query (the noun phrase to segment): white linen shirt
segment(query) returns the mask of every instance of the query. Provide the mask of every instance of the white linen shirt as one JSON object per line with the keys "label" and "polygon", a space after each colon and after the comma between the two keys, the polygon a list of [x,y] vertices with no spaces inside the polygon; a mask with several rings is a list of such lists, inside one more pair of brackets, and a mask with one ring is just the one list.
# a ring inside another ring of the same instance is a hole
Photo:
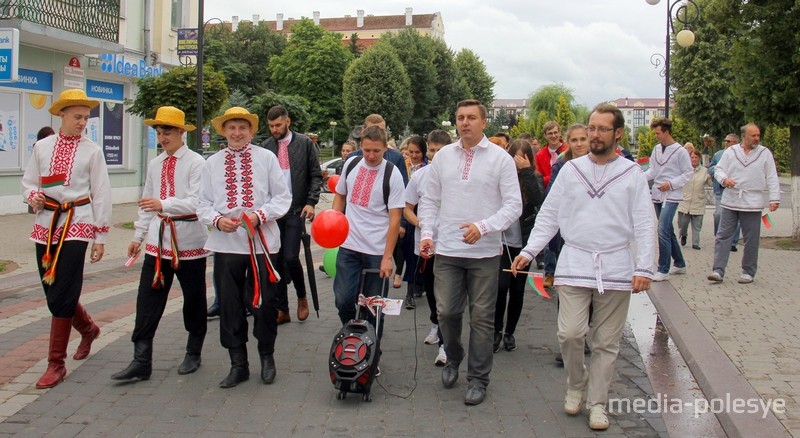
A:
{"label": "white linen shirt", "polygon": [[[468,150],[463,147],[460,140],[441,149],[429,167],[429,177],[418,208],[422,240],[432,239],[435,233],[437,237],[435,252],[446,256],[472,258],[486,258],[502,254],[501,233],[520,217],[522,209],[521,193],[515,163],[507,152],[493,144],[484,136],[478,144]],[[475,224],[482,236],[476,243],[468,244],[462,240],[465,229],[459,228],[464,224]]]}
{"label": "white linen shirt", "polygon": [[[648,181],[654,181],[651,189],[652,203],[669,202],[680,203],[683,199],[683,188],[692,177],[694,169],[691,165],[691,159],[685,148],[676,142],[668,146],[662,152],[662,145],[657,143],[651,153],[649,167],[645,173]],[[657,187],[667,181],[670,185],[670,190],[663,192]]]}
{"label": "white linen shirt", "polygon": [[715,169],[714,177],[721,185],[724,178],[732,178],[736,183],[735,187],[723,191],[720,203],[725,209],[740,211],[761,211],[771,203],[780,203],[780,187],[775,162],[771,151],[762,145],[758,145],[746,155],[740,143],[726,149]]}
{"label": "white linen shirt", "polygon": [[[162,205],[161,216],[179,216],[196,214],[199,201],[199,194],[205,162],[202,156],[183,145],[173,153],[174,161],[166,161],[170,156],[164,151],[149,162],[142,198],[151,198],[160,199]],[[162,242],[162,252],[158,253],[158,243],[159,229],[162,221],[157,212],[139,208],[133,240],[138,243],[145,243],[144,249],[147,254],[166,259],[172,259],[174,255],[171,246],[171,227],[165,226]],[[174,221],[177,238],[179,258],[188,260],[206,257],[209,253],[204,248],[208,235],[208,227],[197,221]]]}
{"label": "white linen shirt", "polygon": [[[35,142],[31,156],[22,179],[24,201],[29,204],[36,193],[41,193],[60,202],[71,202],[87,197],[91,197],[91,204],[75,207],[71,223],[64,240],[94,241],[99,244],[105,244],[109,230],[112,204],[110,183],[106,164],[101,147],[84,136],[76,137],[65,136],[60,133]],[[37,212],[30,240],[44,245],[47,241],[47,236],[54,211],[43,210]],[[66,184],[42,189],[39,178],[58,174],[66,174]],[[61,235],[68,214],[61,214],[51,242],[56,243]]]}
{"label": "white linen shirt", "polygon": [[[653,278],[656,232],[654,210],[648,196],[647,182],[640,166],[619,156],[603,166],[595,164],[588,155],[567,162],[561,170],[542,206],[528,241],[520,254],[530,261],[544,248],[559,229],[565,242],[558,260],[554,284],[598,289],[602,294],[605,289],[631,291],[633,275]],[[636,260],[632,256],[631,244],[634,240],[637,247]],[[601,173],[602,177],[597,181],[594,176]]]}
{"label": "white linen shirt", "polygon": [[[340,178],[335,188],[336,193],[346,197],[346,204],[345,215],[349,223],[349,234],[341,247],[364,254],[375,255],[383,255],[385,249],[389,223],[389,214],[384,198],[383,183],[387,160],[383,159],[377,167],[367,166],[365,159],[361,158],[358,164],[348,172],[346,179]],[[388,204],[389,209],[401,209],[405,207],[403,194],[405,188],[403,178],[397,166],[393,166],[390,178]],[[347,169],[350,161],[359,157],[348,158],[343,168]]]}
{"label": "white linen shirt", "polygon": [[[414,172],[410,178],[405,190],[406,203],[416,206],[418,205],[427,184],[428,178],[428,171],[431,165],[427,165]],[[421,234],[420,227],[416,226],[414,234],[414,254],[420,256],[419,247]]]}
{"label": "white linen shirt", "polygon": [[[256,213],[261,221],[259,226],[265,236],[270,254],[276,254],[281,247],[279,230],[276,221],[288,212],[291,202],[291,197],[276,157],[271,151],[249,144],[237,151],[227,148],[218,152],[206,160],[201,183],[199,208],[197,212],[201,223],[213,227],[205,246],[206,250],[223,253],[242,254],[250,254],[247,232],[243,226],[233,233],[222,232],[215,225],[220,218],[240,218],[242,213]],[[259,245],[255,245],[256,253],[264,253]]]}

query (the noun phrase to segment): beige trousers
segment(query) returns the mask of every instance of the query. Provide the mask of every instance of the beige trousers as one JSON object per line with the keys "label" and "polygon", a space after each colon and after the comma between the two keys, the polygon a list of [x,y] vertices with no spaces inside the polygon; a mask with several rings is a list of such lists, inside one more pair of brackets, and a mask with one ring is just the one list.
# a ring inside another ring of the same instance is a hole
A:
{"label": "beige trousers", "polygon": [[[569,389],[583,390],[588,387],[587,404],[589,408],[598,404],[605,406],[607,402],[609,389],[614,370],[614,365],[618,354],[621,335],[626,321],[631,295],[630,291],[607,290],[601,296],[596,289],[563,285],[558,287],[559,301],[558,328],[558,337],[567,375],[567,384]],[[588,370],[584,362],[583,343],[589,329],[589,308],[592,304],[591,324],[592,328],[591,338],[587,339],[592,353]]]}

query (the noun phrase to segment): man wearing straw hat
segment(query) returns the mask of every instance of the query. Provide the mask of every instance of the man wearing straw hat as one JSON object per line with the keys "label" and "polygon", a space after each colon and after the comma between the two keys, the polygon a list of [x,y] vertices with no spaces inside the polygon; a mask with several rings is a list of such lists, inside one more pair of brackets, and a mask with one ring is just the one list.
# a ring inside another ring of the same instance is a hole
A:
{"label": "man wearing straw hat", "polygon": [[173,279],[177,276],[184,296],[183,313],[185,329],[189,332],[185,357],[177,372],[182,375],[195,372],[201,364],[201,352],[207,329],[206,310],[206,259],[208,252],[203,248],[208,234],[207,228],[199,222],[196,212],[199,201],[199,188],[205,161],[202,156],[191,150],[184,144],[183,136],[186,131],[193,131],[195,126],[185,123],[184,112],[172,106],[158,107],[155,118],[145,120],[143,124],[155,127],[163,152],[150,161],[142,197],[139,201],[138,219],[135,223],[134,237],[128,248],[128,256],[134,259],[143,248],[145,255],[138,289],[136,318],[132,339],[134,346],[134,358],[127,368],[113,375],[113,380],[149,379],[152,369],[152,355],[153,339],[166,306]]}
{"label": "man wearing straw hat", "polygon": [[213,227],[204,248],[214,253],[214,284],[220,298],[220,337],[222,346],[228,349],[231,362],[230,374],[218,385],[223,388],[233,387],[249,379],[249,364],[246,346],[248,325],[244,309],[251,309],[253,316],[253,333],[258,342],[258,350],[262,367],[261,376],[263,384],[271,384],[277,375],[273,355],[277,329],[276,284],[281,278],[273,266],[281,244],[277,220],[289,210],[292,199],[277,158],[273,153],[250,143],[258,127],[258,117],[241,107],[231,107],[222,116],[212,119],[214,130],[227,139],[228,147],[211,156],[206,162],[201,184],[198,213],[201,223]]}
{"label": "man wearing straw hat", "polygon": [[72,326],[81,333],[82,339],[73,358],[79,360],[86,358],[90,351],[92,341],[99,336],[100,330],[79,302],[81,292],[86,251],[91,240],[90,261],[96,263],[102,259],[111,215],[111,200],[110,183],[102,148],[82,135],[89,119],[90,109],[99,105],[99,101],[89,99],[83,89],[67,89],[60,94],[59,98],[49,109],[50,114],[62,118],[59,133],[39,141],[33,151],[22,180],[23,196],[36,215],[31,238],[36,244],[36,257],[49,310],[52,314],[47,369],[36,385],[37,389],[57,386],[66,376],[65,359]]}

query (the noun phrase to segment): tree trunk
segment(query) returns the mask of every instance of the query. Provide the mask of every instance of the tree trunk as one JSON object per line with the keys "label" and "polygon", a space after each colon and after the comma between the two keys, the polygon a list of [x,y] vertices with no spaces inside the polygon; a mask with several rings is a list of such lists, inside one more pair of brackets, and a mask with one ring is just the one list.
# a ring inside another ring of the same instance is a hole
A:
{"label": "tree trunk", "polygon": [[790,126],[791,165],[791,202],[793,226],[792,231],[792,237],[795,239],[800,239],[800,126]]}

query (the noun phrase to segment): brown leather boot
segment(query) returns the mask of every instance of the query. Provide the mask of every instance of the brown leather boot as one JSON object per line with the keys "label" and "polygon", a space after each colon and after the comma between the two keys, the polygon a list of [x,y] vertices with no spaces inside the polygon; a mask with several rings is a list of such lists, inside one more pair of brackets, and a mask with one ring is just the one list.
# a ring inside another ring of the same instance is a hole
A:
{"label": "brown leather boot", "polygon": [[51,328],[49,344],[48,362],[48,366],[45,372],[36,384],[36,388],[42,389],[54,387],[64,380],[66,373],[65,363],[66,355],[66,349],[69,342],[72,320],[72,318],[62,318],[52,317],[51,322]]}
{"label": "brown leather boot", "polygon": [[280,325],[291,322],[291,318],[289,313],[278,310],[277,320],[277,324]]}
{"label": "brown leather boot", "polygon": [[100,329],[93,321],[82,305],[79,302],[76,308],[75,313],[72,319],[72,325],[82,336],[81,342],[72,358],[76,360],[83,360],[88,356],[91,350],[91,345],[94,340],[99,337]]}
{"label": "brown leather boot", "polygon": [[297,315],[299,321],[303,321],[307,319],[309,315],[309,307],[307,297],[298,298],[298,302]]}

